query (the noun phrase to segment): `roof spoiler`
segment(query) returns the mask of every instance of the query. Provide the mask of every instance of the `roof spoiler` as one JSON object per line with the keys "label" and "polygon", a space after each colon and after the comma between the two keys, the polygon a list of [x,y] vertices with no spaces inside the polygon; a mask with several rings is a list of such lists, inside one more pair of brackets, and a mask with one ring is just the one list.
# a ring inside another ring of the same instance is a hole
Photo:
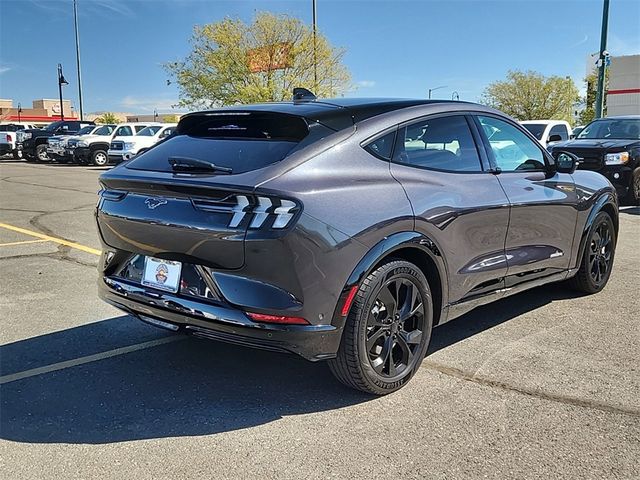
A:
{"label": "roof spoiler", "polygon": [[299,87],[293,88],[293,99],[292,97],[294,103],[300,102],[313,101],[317,99],[316,95],[307,89]]}

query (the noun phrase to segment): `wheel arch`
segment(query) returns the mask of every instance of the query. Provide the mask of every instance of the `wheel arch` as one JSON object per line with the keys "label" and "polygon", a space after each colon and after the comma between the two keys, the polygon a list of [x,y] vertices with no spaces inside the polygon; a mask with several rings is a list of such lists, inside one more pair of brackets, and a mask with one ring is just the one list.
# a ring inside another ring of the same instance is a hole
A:
{"label": "wheel arch", "polygon": [[336,310],[335,315],[343,321],[340,310],[346,301],[350,291],[355,285],[359,285],[364,278],[383,263],[392,258],[406,260],[416,265],[423,273],[428,280],[432,293],[434,309],[434,326],[440,322],[443,308],[448,298],[448,279],[445,262],[440,249],[432,239],[420,233],[412,231],[413,232],[400,232],[385,238],[368,251],[366,255],[362,258],[350,275],[342,291]]}
{"label": "wheel arch", "polygon": [[105,142],[94,142],[96,143],[91,143],[88,148],[89,148],[90,152],[92,152],[96,150],[101,150],[108,151],[109,147],[109,143]]}
{"label": "wheel arch", "polygon": [[611,218],[614,225],[616,241],[617,241],[619,227],[618,204],[615,195],[611,192],[607,192],[597,197],[592,206],[582,231],[576,266],[577,269],[581,264],[586,246],[587,239],[595,221],[596,216],[602,211],[606,212]]}

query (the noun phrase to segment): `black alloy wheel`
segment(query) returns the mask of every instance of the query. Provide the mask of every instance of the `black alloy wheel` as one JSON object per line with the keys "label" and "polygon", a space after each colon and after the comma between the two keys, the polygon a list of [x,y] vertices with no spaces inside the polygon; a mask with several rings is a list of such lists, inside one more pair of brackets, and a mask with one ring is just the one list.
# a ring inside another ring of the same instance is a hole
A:
{"label": "black alloy wheel", "polygon": [[598,292],[605,287],[611,274],[615,254],[616,240],[616,233],[612,219],[608,213],[601,211],[596,217],[590,231],[585,244],[581,263],[575,276],[570,280],[574,288],[589,294]]}
{"label": "black alloy wheel", "polygon": [[418,287],[412,280],[400,277],[389,280],[379,291],[369,314],[367,325],[366,347],[372,368],[381,376],[391,379],[402,375],[404,371],[413,367],[417,359],[416,352],[420,344],[425,326],[424,303]]}
{"label": "black alloy wheel", "polygon": [[430,286],[422,271],[412,263],[402,260],[390,260],[381,265],[363,279],[358,289],[346,320],[340,346],[336,358],[329,360],[329,366],[333,374],[345,385],[371,394],[382,395],[396,391],[410,380],[424,359],[430,339],[433,319],[433,307]]}

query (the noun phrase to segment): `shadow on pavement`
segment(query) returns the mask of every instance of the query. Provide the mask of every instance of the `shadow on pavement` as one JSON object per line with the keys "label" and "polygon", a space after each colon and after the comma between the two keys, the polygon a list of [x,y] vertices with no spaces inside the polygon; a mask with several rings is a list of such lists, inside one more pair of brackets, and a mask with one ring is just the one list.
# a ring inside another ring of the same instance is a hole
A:
{"label": "shadow on pavement", "polygon": [[631,206],[633,207],[622,207],[619,209],[619,213],[621,214],[634,215],[640,215],[640,207],[635,207]]}
{"label": "shadow on pavement", "polygon": [[[178,341],[8,383],[1,386],[0,405],[0,439],[32,443],[75,443],[98,444],[164,437],[206,435],[246,428],[271,422],[285,416],[336,409],[367,401],[373,397],[343,387],[335,380],[324,364],[307,362],[295,356],[267,352],[192,338],[185,338]],[[0,348],[2,376],[164,337],[166,333],[126,316],[122,316],[9,344]],[[569,298],[572,294],[563,289],[543,287],[476,310],[435,330],[430,351],[437,351],[556,299]]]}

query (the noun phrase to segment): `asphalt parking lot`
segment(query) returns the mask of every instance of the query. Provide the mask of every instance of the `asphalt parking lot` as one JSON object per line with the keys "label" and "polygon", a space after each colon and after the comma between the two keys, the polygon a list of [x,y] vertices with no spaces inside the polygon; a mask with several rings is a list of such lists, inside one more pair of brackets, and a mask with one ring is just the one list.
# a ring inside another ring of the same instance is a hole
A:
{"label": "asphalt parking lot", "polygon": [[613,276],[607,288],[597,296],[582,297],[558,285],[540,288],[481,308],[434,331],[430,354],[410,385],[384,398],[373,398],[341,387],[323,364],[311,364],[295,357],[168,334],[132,319],[96,299],[96,266],[99,243],[92,219],[100,168],[59,165],[36,165],[4,159],[0,163],[0,463],[6,479],[63,478],[415,478],[638,478],[640,471],[640,277],[640,208],[625,207],[620,215],[621,228]]}

